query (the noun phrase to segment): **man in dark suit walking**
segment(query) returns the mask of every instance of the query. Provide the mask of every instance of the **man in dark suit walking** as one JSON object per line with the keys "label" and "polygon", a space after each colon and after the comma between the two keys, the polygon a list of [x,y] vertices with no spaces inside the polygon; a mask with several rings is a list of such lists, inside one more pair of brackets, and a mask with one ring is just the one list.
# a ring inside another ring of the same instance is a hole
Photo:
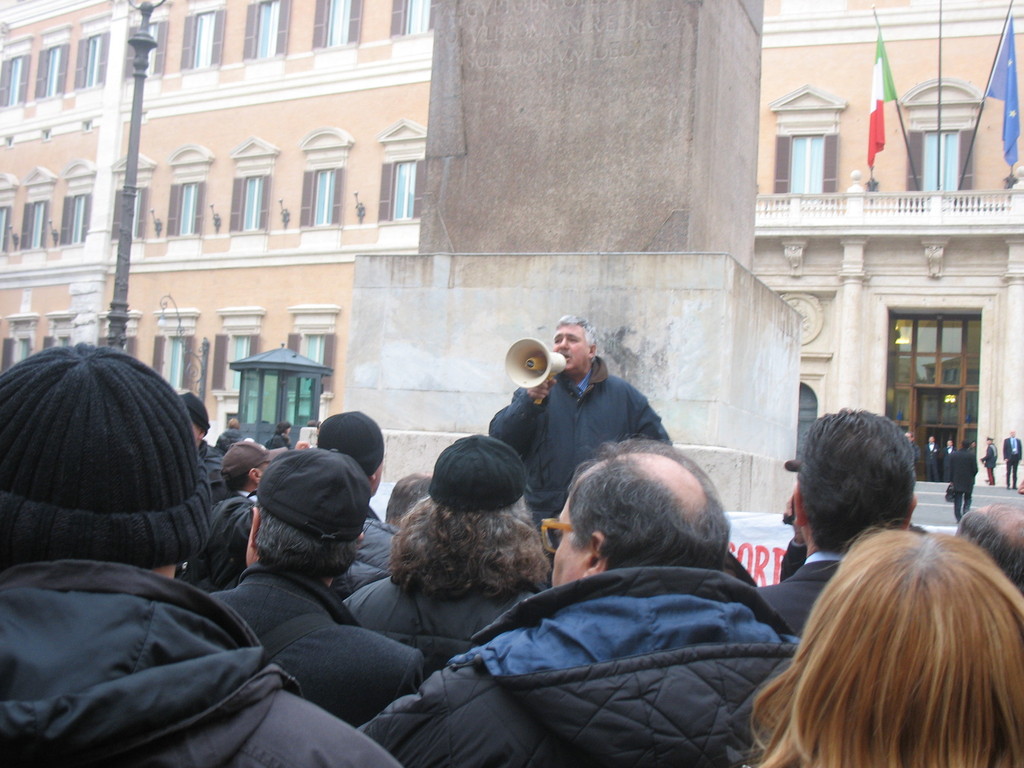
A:
{"label": "man in dark suit walking", "polygon": [[806,435],[797,483],[792,498],[796,526],[806,542],[808,555],[803,566],[781,584],[760,588],[761,595],[787,622],[796,633],[800,634],[814,601],[834,573],[851,542],[867,529],[874,527],[907,528],[916,504],[914,450],[896,424],[883,416],[863,411],[845,410],[818,418]]}
{"label": "man in dark suit walking", "polygon": [[[1006,480],[1007,488],[1017,488],[1017,473],[1018,465],[1021,459],[1022,446],[1021,441],[1017,438],[1014,430],[1011,430],[1008,438],[1005,439],[1003,445],[1003,458],[1006,464]],[[1012,484],[1011,481],[1011,472],[1012,474]]]}
{"label": "man in dark suit walking", "polygon": [[951,481],[954,493],[954,511],[955,517],[958,522],[965,513],[969,511],[975,479],[978,469],[975,454],[970,449],[969,441],[963,440],[959,451],[953,453],[951,459]]}

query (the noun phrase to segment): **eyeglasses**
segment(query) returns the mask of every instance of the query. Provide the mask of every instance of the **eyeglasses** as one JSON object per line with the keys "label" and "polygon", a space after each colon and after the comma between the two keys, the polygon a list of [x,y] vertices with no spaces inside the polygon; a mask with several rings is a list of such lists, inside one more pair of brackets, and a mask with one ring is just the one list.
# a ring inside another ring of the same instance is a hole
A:
{"label": "eyeglasses", "polygon": [[549,552],[554,553],[561,542],[564,533],[570,532],[574,529],[570,523],[562,522],[555,518],[542,519],[540,528],[542,545]]}

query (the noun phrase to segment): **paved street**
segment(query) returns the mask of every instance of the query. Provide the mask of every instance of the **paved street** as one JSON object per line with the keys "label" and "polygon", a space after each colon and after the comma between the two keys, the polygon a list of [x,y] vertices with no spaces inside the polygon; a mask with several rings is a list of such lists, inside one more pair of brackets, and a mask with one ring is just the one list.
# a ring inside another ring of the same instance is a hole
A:
{"label": "paved street", "polygon": [[[913,517],[913,523],[924,526],[948,526],[955,527],[955,521],[952,502],[945,502],[944,495],[947,484],[919,481],[916,486],[918,504]],[[996,486],[984,484],[984,468],[980,469],[978,477],[980,483],[975,485],[972,502],[972,509],[994,503],[1009,502],[1024,505],[1024,497],[1016,492],[1005,488],[1005,476],[1001,474],[1002,466],[996,469]]]}

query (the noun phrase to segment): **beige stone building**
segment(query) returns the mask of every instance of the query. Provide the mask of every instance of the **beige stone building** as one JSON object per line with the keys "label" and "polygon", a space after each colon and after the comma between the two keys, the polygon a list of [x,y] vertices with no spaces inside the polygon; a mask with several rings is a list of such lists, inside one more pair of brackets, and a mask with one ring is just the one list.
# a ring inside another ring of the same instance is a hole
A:
{"label": "beige stone building", "polygon": [[[875,0],[911,152],[905,149],[895,102],[885,105],[886,145],[875,161],[873,192],[866,160],[872,70],[877,34],[870,0],[768,0],[765,4],[754,273],[805,316],[800,375],[802,420],[846,405],[884,411],[924,438],[973,439],[1024,427],[1024,356],[1016,354],[1017,326],[1024,318],[1024,191],[1004,189],[1009,169],[1001,153],[1002,102],[983,98],[1006,11],[1005,2],[945,0],[941,7],[942,86],[939,90],[939,0]],[[319,407],[321,417],[342,410],[355,254],[416,254],[433,44],[430,0],[171,0],[154,11],[156,50],[145,89],[136,230],[131,255],[129,351],[158,368],[181,390],[203,387],[216,430],[238,409],[238,379],[227,363],[284,344],[334,369]],[[132,89],[128,39],[140,15],[123,0],[0,0],[0,334],[4,367],[47,345],[104,339],[113,278]]]}

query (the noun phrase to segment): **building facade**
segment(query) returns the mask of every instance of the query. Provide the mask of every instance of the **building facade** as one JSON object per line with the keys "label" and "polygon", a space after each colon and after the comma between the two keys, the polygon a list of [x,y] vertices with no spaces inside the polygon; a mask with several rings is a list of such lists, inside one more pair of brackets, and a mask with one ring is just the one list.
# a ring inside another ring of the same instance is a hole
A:
{"label": "building facade", "polygon": [[[1006,188],[1016,180],[1002,153],[1003,102],[984,97],[1007,6],[987,0],[765,0],[754,274],[802,313],[801,422],[845,406],[886,412],[918,439],[978,440],[1024,426],[1024,360],[1015,350],[1017,324],[1024,316],[1024,191]],[[155,49],[146,82],[130,288],[129,351],[157,368],[179,389],[203,389],[216,430],[238,410],[238,375],[227,366],[233,361],[283,344],[335,370],[320,403],[320,416],[341,411],[355,254],[417,252],[433,42],[431,0],[180,0],[160,5],[153,14]],[[0,327],[4,368],[44,346],[104,339],[112,289],[133,86],[129,39],[140,16],[125,0],[0,1]],[[885,104],[885,145],[871,170],[866,163],[872,72],[880,27],[899,99]]]}

